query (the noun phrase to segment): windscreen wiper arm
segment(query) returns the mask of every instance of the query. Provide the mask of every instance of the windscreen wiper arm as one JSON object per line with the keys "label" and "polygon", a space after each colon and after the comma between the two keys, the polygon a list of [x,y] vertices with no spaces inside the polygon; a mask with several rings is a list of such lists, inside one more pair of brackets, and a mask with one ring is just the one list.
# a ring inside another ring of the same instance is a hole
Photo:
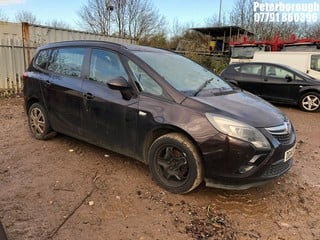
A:
{"label": "windscreen wiper arm", "polygon": [[212,81],[215,79],[213,78],[209,78],[211,79],[206,80],[195,92],[193,95],[193,96],[197,96],[199,93],[200,92]]}

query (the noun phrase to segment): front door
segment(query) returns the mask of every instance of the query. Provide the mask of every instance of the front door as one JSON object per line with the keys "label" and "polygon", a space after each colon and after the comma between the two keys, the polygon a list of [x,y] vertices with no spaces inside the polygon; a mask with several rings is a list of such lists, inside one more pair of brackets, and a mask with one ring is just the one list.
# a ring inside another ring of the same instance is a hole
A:
{"label": "front door", "polygon": [[83,83],[82,89],[83,95],[83,104],[81,110],[83,116],[82,129],[85,137],[91,142],[98,145],[123,154],[131,156],[135,153],[136,148],[135,144],[136,136],[138,109],[138,98],[132,98],[128,100],[123,99],[120,91],[110,89],[107,84],[108,81],[120,76],[128,80],[128,76],[120,60],[120,57],[114,52],[102,49],[92,49],[90,61],[89,74],[88,78]]}
{"label": "front door", "polygon": [[284,68],[272,65],[266,64],[265,66],[265,70],[262,81],[261,94],[262,97],[268,100],[273,101],[279,102],[288,103],[292,102],[294,97],[293,87],[296,83],[295,82],[295,77],[294,73]]}

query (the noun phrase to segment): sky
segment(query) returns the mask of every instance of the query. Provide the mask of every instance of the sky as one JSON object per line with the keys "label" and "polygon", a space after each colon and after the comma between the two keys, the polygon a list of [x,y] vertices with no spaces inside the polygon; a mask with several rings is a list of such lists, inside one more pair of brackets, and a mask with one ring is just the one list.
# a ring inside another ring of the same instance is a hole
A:
{"label": "sky", "polygon": [[[57,20],[65,22],[72,26],[75,26],[78,19],[78,13],[82,6],[87,3],[87,0],[56,0],[52,1],[44,0],[0,0],[0,8],[2,13],[9,17],[9,21],[15,21],[15,17],[16,13],[22,11],[22,10],[30,12],[36,16],[42,23],[49,22],[53,20]],[[215,15],[218,17],[220,0],[150,0],[155,8],[158,9],[160,15],[165,17],[170,25],[176,19],[180,23],[199,25],[203,26],[206,22],[207,19]],[[229,12],[233,5],[233,0],[225,1],[227,0],[222,0],[222,12]]]}
{"label": "sky", "polygon": [[[221,1],[221,16],[229,17],[229,13],[233,9],[234,5],[237,0],[150,0],[155,8],[158,9],[160,15],[165,17],[170,27],[174,21],[178,21],[179,24],[187,24],[193,27],[203,27],[207,26],[207,20],[214,16],[218,17],[220,3]],[[73,28],[77,29],[79,20],[78,13],[82,6],[86,4],[88,0],[9,0],[0,0],[0,12],[10,18],[9,21],[15,21],[15,17],[16,13],[22,11],[22,10],[30,12],[36,16],[38,20],[40,20],[42,24],[56,20],[65,22]],[[315,3],[320,4],[320,0],[263,0],[263,2],[276,3],[282,2],[285,3]],[[317,13],[319,15],[318,20],[320,22],[320,9]]]}

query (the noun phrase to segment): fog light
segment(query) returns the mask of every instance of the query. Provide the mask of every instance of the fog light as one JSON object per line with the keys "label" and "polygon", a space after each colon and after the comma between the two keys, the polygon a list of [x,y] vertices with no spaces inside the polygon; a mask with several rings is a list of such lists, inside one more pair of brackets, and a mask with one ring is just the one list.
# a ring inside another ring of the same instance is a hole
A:
{"label": "fog light", "polygon": [[253,158],[248,162],[251,164],[253,164],[262,156],[266,154],[261,154],[257,155],[253,156]]}
{"label": "fog light", "polygon": [[245,173],[253,169],[254,167],[254,165],[244,165],[246,166],[241,166],[239,169],[239,173],[243,174],[244,173]]}

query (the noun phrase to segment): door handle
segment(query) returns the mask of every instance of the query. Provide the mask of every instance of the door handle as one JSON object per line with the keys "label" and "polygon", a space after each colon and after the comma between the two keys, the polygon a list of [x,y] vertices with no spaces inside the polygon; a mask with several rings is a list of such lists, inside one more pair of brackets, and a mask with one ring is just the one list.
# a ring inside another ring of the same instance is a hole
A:
{"label": "door handle", "polygon": [[51,82],[47,80],[46,82],[45,80],[44,86],[46,87],[50,87],[51,86]]}
{"label": "door handle", "polygon": [[87,100],[91,100],[95,98],[94,97],[92,93],[84,93],[83,95]]}
{"label": "door handle", "polygon": [[268,80],[268,78],[264,78],[264,81],[267,82]]}

